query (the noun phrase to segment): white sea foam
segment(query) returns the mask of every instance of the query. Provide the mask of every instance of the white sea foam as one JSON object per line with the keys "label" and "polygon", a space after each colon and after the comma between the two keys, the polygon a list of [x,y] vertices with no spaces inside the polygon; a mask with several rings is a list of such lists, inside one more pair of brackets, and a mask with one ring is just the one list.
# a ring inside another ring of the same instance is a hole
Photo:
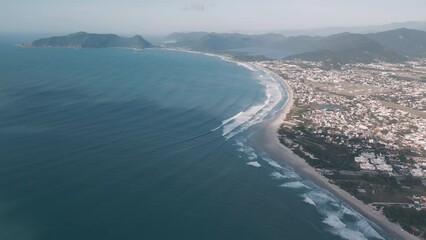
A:
{"label": "white sea foam", "polygon": [[342,209],[342,213],[346,215],[356,217],[360,217],[360,215],[355,212],[344,206],[341,206]]}
{"label": "white sea foam", "polygon": [[[330,232],[344,239],[353,240],[363,239],[367,239],[367,237],[372,237],[376,239],[383,239],[377,231],[371,226],[368,223],[361,215],[355,212],[344,205],[341,204],[335,199],[321,190],[319,189],[314,189],[302,195],[306,203],[309,198],[315,205],[319,213],[324,216],[323,224],[324,223],[331,227]],[[352,216],[349,218],[346,216]]]}
{"label": "white sea foam", "polygon": [[245,153],[248,155],[248,159],[253,160],[258,158],[257,154],[254,152],[254,149],[250,149],[251,151]]}
{"label": "white sea foam", "polygon": [[336,229],[345,228],[346,226],[340,219],[338,216],[329,214],[322,222]]}
{"label": "white sea foam", "polygon": [[220,58],[221,60],[233,63],[245,68],[246,68],[252,71],[256,71],[256,69],[252,64],[246,63],[241,62],[233,60],[231,57],[220,55],[208,53],[197,52],[191,51],[186,51],[189,52],[197,53],[209,56],[214,57]]}
{"label": "white sea foam", "polygon": [[[366,239],[365,236],[383,239],[366,221],[363,217],[341,204],[331,196],[320,190],[315,187],[313,189],[300,181],[300,177],[293,171],[283,167],[271,159],[262,156],[263,159],[271,166],[278,170],[270,174],[272,178],[279,179],[292,179],[292,182],[283,183],[280,187],[299,189],[306,189],[304,196],[304,202],[316,207],[319,213],[324,216],[324,223],[331,227],[331,232],[344,239]],[[235,62],[235,63],[252,71],[261,71],[258,79],[265,88],[265,93],[266,99],[261,103],[254,105],[243,111],[238,113],[231,117],[222,121],[221,125],[211,131],[216,131],[222,128],[222,134],[227,140],[244,131],[251,126],[263,121],[271,114],[276,114],[272,111],[280,111],[276,107],[283,97],[283,89],[282,84],[278,78],[272,73],[264,69],[258,69],[252,65]],[[245,164],[258,168],[262,165],[254,160],[258,158],[253,148],[249,147],[243,142],[238,142],[235,144],[239,147],[238,151],[243,152],[250,161]],[[232,59],[221,57],[223,60],[233,62]],[[352,216],[347,219],[348,215]]]}
{"label": "white sea foam", "polygon": [[337,235],[343,238],[343,239],[354,240],[360,240],[367,239],[364,235],[364,234],[357,230],[352,229],[348,227],[345,223],[343,223],[339,216],[340,215],[332,214],[328,214],[326,218],[322,222],[332,227],[332,232]]}
{"label": "white sea foam", "polygon": [[247,69],[251,70],[252,71],[256,71],[256,69],[257,68],[253,67],[253,65],[240,62],[234,62],[238,65],[244,67]]}
{"label": "white sea foam", "polygon": [[243,112],[239,112],[239,113],[232,117],[223,121],[222,124],[223,125],[225,125],[230,122],[234,120],[243,114],[245,113]]}
{"label": "white sea foam", "polygon": [[282,174],[278,172],[274,172],[270,174],[274,179],[278,179],[278,180],[287,178]]}
{"label": "white sea foam", "polygon": [[261,122],[275,109],[282,99],[283,95],[283,90],[282,83],[271,73],[266,70],[256,68],[250,64],[240,63],[236,63],[247,68],[253,71],[262,71],[262,74],[258,79],[265,89],[265,93],[266,99],[262,103],[253,105],[247,109],[229,118],[222,121],[221,125],[220,125],[210,131],[215,131],[222,128],[222,136],[229,139],[247,129],[251,126]]}
{"label": "white sea foam", "polygon": [[300,179],[300,176],[295,173],[296,172],[286,171],[284,174],[284,176],[288,179],[293,179],[297,180],[295,179]]}
{"label": "white sea foam", "polygon": [[[240,132],[246,129],[255,123],[256,116],[255,115],[267,105],[268,101],[268,99],[261,105],[257,105],[251,106],[248,110],[239,113],[229,119],[226,120],[222,122],[223,132],[222,136],[223,136],[228,139],[234,136]],[[231,132],[235,130],[240,127],[241,127],[241,131],[235,131],[234,133],[230,134]],[[245,124],[245,126],[242,125]]]}
{"label": "white sea foam", "polygon": [[327,204],[335,202],[335,200],[327,194],[320,191],[312,191],[308,193],[305,195],[311,198],[311,199],[315,199],[315,202],[318,204]]}
{"label": "white sea foam", "polygon": [[259,168],[260,167],[261,167],[260,163],[257,162],[257,161],[254,161],[246,163],[248,165]]}
{"label": "white sea foam", "polygon": [[267,157],[263,157],[264,160],[270,165],[278,169],[283,169],[283,167],[273,160]]}
{"label": "white sea foam", "polygon": [[353,230],[345,227],[346,228],[341,228],[335,229],[332,231],[333,233],[339,236],[343,239],[352,240],[367,240],[367,238],[361,232],[357,230]]}
{"label": "white sea foam", "polygon": [[241,141],[236,141],[236,144],[234,144],[241,147],[237,149],[237,151],[242,152],[246,154],[248,159],[250,160],[254,160],[258,158],[257,154],[256,154],[254,149],[253,148],[246,145]]}
{"label": "white sea foam", "polygon": [[357,229],[360,229],[361,233],[362,231],[364,235],[371,238],[380,239],[384,240],[384,239],[377,231],[373,229],[365,219],[362,219],[356,223],[358,224],[356,225]]}
{"label": "white sea foam", "polygon": [[295,181],[293,182],[289,182],[279,185],[282,187],[288,188],[292,188],[296,189],[305,188],[309,189],[311,188],[299,181]]}
{"label": "white sea foam", "polygon": [[292,179],[296,180],[301,178],[296,174],[294,172],[286,171],[281,172],[283,173],[278,172],[274,172],[270,174],[271,177],[278,180],[287,179]]}
{"label": "white sea foam", "polygon": [[235,120],[237,118],[245,112],[239,112],[239,113],[227,119],[222,121],[222,124],[215,128],[211,130],[211,132],[215,131],[221,128],[222,127],[223,127],[230,122]]}
{"label": "white sea foam", "polygon": [[[215,54],[197,52],[188,50],[180,49],[180,51],[189,52],[199,54],[203,54],[208,56],[217,57],[224,61],[232,62],[253,72],[260,72],[258,79],[265,89],[266,100],[261,104],[252,106],[246,110],[235,115],[223,121],[221,125],[211,130],[212,132],[223,128],[222,136],[229,139],[253,125],[263,121],[271,113],[275,114],[280,109],[275,109],[274,113],[272,111],[282,99],[284,90],[283,84],[277,76],[268,70],[248,63],[239,62],[234,60],[229,57]],[[176,50],[175,48],[170,50]]]}
{"label": "white sea foam", "polygon": [[304,203],[305,202],[314,206],[316,206],[315,202],[311,199],[309,197],[305,197],[304,199]]}

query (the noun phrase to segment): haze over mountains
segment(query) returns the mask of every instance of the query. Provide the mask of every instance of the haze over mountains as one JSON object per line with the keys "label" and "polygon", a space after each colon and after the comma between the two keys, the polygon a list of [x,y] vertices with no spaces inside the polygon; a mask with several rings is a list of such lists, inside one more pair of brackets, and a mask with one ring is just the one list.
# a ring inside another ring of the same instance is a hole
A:
{"label": "haze over mountains", "polygon": [[426,31],[426,22],[422,21],[409,21],[407,22],[398,22],[381,25],[359,26],[351,26],[353,27],[348,26],[344,27],[345,26],[337,27],[329,27],[306,29],[290,29],[275,31],[278,33],[282,34],[286,36],[298,36],[302,35],[317,36],[327,36],[344,32],[358,33],[363,34],[380,32],[403,28],[414,29],[424,31]]}
{"label": "haze over mountains", "polygon": [[414,30],[403,28],[383,32],[368,34],[341,33],[324,37],[300,36],[286,37],[279,34],[248,35],[240,34],[226,34],[201,32],[189,33],[174,33],[168,36],[168,46],[187,48],[194,50],[200,51],[221,52],[225,53],[240,52],[250,52],[250,49],[256,48],[280,51],[282,58],[315,61],[327,61],[337,64],[354,63],[358,62],[367,63],[377,60],[389,62],[401,62],[414,57],[426,57],[426,32],[418,30]]}
{"label": "haze over mountains", "polygon": [[[377,60],[388,62],[402,62],[413,58],[426,57],[426,31],[403,28],[381,32],[365,34],[350,33],[346,32],[323,37],[317,36],[295,36],[287,37],[283,35],[274,33],[257,35],[249,35],[234,33],[210,33],[206,32],[174,33],[167,36],[166,47],[183,48],[199,51],[232,54],[232,55],[261,56],[268,59],[267,51],[279,52],[279,58],[326,62],[333,66],[350,63],[370,63]],[[39,39],[30,43],[30,47],[63,47],[86,48],[121,47],[141,49],[155,47],[139,35],[127,38],[112,34],[95,34],[83,32],[79,32],[64,36]]]}
{"label": "haze over mountains", "polygon": [[367,38],[368,37],[378,42],[383,45],[388,47],[396,51],[411,57],[426,57],[426,32],[418,30],[412,30],[403,28],[401,29],[371,34],[367,34]]}

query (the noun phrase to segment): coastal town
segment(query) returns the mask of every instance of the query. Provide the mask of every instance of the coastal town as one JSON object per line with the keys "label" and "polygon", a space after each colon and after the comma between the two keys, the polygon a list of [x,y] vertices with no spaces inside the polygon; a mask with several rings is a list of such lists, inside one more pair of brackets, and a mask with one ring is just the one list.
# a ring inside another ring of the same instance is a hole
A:
{"label": "coastal town", "polygon": [[[289,85],[293,94],[294,104],[289,114],[280,129],[280,141],[298,155],[303,158],[320,173],[337,185],[365,203],[384,213],[391,221],[397,222],[408,231],[420,236],[426,232],[425,222],[426,214],[426,59],[418,59],[403,63],[387,63],[383,62],[348,64],[331,69],[325,67],[323,63],[294,60],[260,61],[256,62],[257,66],[271,70],[281,76]],[[408,215],[412,220],[403,219],[400,215]]]}

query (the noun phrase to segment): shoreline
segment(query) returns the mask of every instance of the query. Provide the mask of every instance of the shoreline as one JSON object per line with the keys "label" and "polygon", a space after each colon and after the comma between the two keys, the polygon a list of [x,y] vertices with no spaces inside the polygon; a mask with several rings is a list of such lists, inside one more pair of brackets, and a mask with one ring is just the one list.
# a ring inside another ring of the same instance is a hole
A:
{"label": "shoreline", "polygon": [[302,158],[298,156],[280,142],[278,130],[281,125],[285,120],[293,105],[294,101],[294,97],[292,89],[287,82],[280,76],[271,70],[267,69],[263,70],[268,71],[278,78],[285,86],[288,96],[285,106],[272,118],[262,123],[259,128],[249,140],[262,151],[266,153],[275,160],[279,162],[284,162],[294,169],[295,172],[303,178],[311,181],[319,187],[326,190],[339,200],[346,204],[395,239],[411,239],[416,240],[418,238],[402,229],[400,226],[390,221],[380,212],[365,204],[334,184],[330,183],[328,179],[319,173]]}
{"label": "shoreline", "polygon": [[293,91],[287,81],[283,79],[280,75],[269,69],[261,67],[249,62],[243,62],[236,60],[231,56],[190,50],[177,48],[157,48],[163,50],[177,51],[205,55],[213,57],[217,57],[225,61],[232,62],[248,69],[254,68],[273,75],[285,88],[288,97],[282,108],[277,111],[273,117],[259,124],[259,129],[250,137],[249,141],[259,150],[267,154],[278,163],[284,163],[293,168],[294,171],[304,179],[311,181],[317,186],[329,193],[334,197],[361,215],[384,232],[392,239],[417,240],[420,239],[402,229],[399,225],[390,221],[380,212],[365,204],[336,185],[329,182],[329,180],[319,173],[302,158],[297,155],[279,141],[279,135],[278,131],[282,123],[284,123],[287,115],[290,111],[294,103],[294,98]]}

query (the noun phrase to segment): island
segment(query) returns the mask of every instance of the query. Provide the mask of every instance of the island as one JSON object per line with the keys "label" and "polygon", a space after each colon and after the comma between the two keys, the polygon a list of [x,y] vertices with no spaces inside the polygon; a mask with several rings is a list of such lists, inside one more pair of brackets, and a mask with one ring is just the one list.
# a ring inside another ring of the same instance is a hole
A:
{"label": "island", "polygon": [[27,43],[22,45],[28,47],[49,48],[100,48],[127,48],[140,49],[151,48],[155,46],[149,42],[139,35],[134,36],[129,38],[119,36],[115,34],[98,34],[82,32],[78,32],[64,36],[59,36],[40,39]]}

